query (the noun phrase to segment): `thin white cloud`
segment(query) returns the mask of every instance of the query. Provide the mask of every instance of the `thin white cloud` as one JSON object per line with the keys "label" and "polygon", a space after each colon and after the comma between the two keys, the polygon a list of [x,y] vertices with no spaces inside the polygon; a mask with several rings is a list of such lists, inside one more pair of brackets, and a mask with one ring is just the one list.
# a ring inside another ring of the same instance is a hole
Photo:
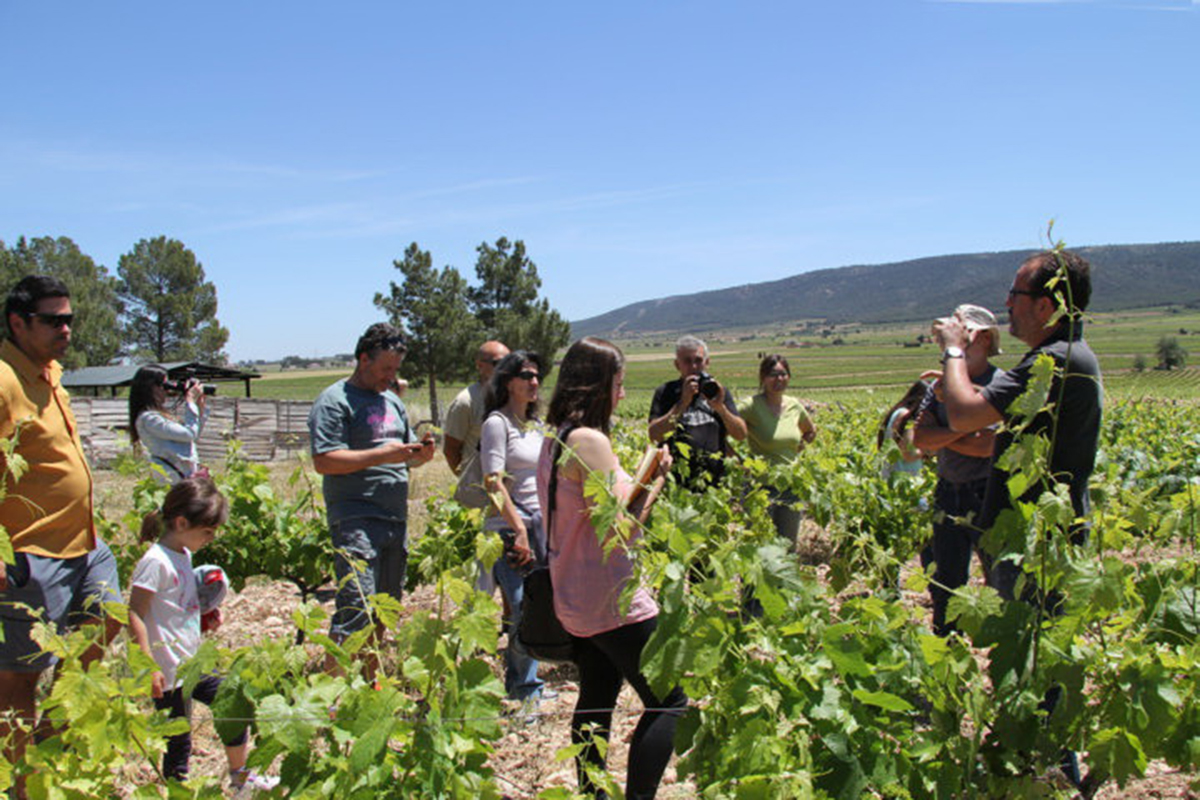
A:
{"label": "thin white cloud", "polygon": [[383,177],[389,174],[387,170],[341,169],[303,169],[286,165],[249,162],[224,156],[156,153],[104,150],[75,143],[46,146],[38,143],[10,141],[0,157],[15,164],[35,164],[39,167],[64,173],[174,176],[179,177],[203,176],[207,179],[222,175],[231,177],[258,176],[301,181],[328,182],[354,182]]}
{"label": "thin white cloud", "polygon": [[266,228],[289,229],[296,238],[317,239],[384,237],[455,225],[467,225],[525,218],[544,219],[549,215],[645,204],[688,194],[702,188],[703,184],[690,183],[562,196],[539,194],[537,200],[526,202],[490,202],[456,203],[443,206],[421,207],[418,202],[437,196],[458,196],[538,182],[533,177],[485,179],[450,186],[416,190],[397,197],[375,198],[358,202],[305,205],[282,208],[213,225],[207,230],[224,231],[242,231]]}

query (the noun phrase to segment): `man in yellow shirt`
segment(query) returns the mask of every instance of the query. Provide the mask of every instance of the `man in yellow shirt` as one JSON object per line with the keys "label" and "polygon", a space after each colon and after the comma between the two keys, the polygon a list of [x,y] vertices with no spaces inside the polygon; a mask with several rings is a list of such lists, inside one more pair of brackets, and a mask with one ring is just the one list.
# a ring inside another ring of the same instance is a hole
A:
{"label": "man in yellow shirt", "polygon": [[[25,723],[21,725],[0,721],[0,739],[11,732],[9,761],[18,763],[35,716],[34,694],[39,674],[57,660],[34,643],[30,634],[36,617],[63,630],[67,624],[103,619],[100,602],[121,600],[116,565],[110,549],[96,537],[93,517],[92,480],[67,394],[60,384],[62,369],[58,361],[70,344],[73,317],[68,288],[54,277],[26,276],[10,291],[4,309],[10,337],[0,345],[0,438],[16,440],[15,452],[23,460],[26,471],[17,479],[14,466],[0,456],[5,495],[0,505],[0,522],[10,538],[14,553],[13,563],[0,563],[0,621],[5,639],[0,645],[0,713],[15,712]],[[118,622],[104,621],[109,638],[120,628]],[[100,655],[98,647],[88,657]]]}

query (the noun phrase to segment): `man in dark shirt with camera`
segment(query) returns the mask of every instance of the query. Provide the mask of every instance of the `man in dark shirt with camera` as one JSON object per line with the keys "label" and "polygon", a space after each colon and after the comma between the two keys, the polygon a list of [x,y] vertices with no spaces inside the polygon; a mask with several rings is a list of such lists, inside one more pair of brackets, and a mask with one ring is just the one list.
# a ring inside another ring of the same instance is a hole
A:
{"label": "man in dark shirt with camera", "polygon": [[733,398],[707,371],[709,364],[708,348],[702,340],[690,335],[679,339],[676,344],[675,366],[680,375],[680,379],[667,382],[656,389],[651,406],[649,418],[649,437],[656,443],[666,442],[673,456],[675,476],[687,486],[697,489],[719,481],[724,473],[724,457],[727,453],[726,435],[743,441],[747,434],[746,425],[737,412]]}

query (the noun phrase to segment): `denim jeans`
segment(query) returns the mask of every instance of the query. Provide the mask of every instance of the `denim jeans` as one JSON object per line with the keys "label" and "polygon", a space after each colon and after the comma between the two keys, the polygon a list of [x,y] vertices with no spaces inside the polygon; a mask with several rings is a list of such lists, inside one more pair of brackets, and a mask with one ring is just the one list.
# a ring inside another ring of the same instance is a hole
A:
{"label": "denim jeans", "polygon": [[331,525],[332,541],[338,552],[335,558],[335,575],[339,586],[335,599],[335,612],[331,620],[330,635],[335,641],[341,641],[351,634],[366,627],[372,621],[368,600],[373,594],[382,593],[400,599],[404,588],[407,560],[407,521],[376,518],[353,518]]}
{"label": "denim jeans", "polygon": [[507,695],[510,699],[522,700],[540,695],[543,683],[538,677],[539,662],[530,656],[520,642],[518,637],[523,600],[523,579],[521,571],[510,565],[506,556],[502,556],[493,566],[493,576],[508,601],[511,612],[508,629],[508,642],[505,654],[505,687]]}

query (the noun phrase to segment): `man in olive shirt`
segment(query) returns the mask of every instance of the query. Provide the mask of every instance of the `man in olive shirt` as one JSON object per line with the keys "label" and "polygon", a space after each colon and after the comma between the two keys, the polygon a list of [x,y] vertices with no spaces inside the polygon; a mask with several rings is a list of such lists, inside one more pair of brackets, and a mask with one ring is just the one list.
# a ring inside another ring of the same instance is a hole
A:
{"label": "man in olive shirt", "polygon": [[[72,312],[68,288],[54,277],[27,276],[9,292],[4,310],[10,336],[0,347],[0,438],[17,439],[16,451],[28,469],[16,480],[15,464],[3,462],[5,496],[0,505],[0,523],[12,541],[14,563],[0,563],[0,618],[5,639],[0,645],[0,712],[11,711],[31,721],[35,714],[35,691],[40,672],[56,663],[57,657],[42,651],[30,636],[36,616],[61,630],[68,624],[103,619],[101,602],[121,601],[115,560],[106,544],[96,538],[93,517],[92,480],[68,397],[60,382],[63,369],[57,361],[70,345]],[[13,764],[23,754],[27,735],[23,729],[0,722],[0,738],[11,732]],[[104,619],[109,639],[120,629],[117,621]],[[84,658],[96,658],[102,650],[96,646]]]}

